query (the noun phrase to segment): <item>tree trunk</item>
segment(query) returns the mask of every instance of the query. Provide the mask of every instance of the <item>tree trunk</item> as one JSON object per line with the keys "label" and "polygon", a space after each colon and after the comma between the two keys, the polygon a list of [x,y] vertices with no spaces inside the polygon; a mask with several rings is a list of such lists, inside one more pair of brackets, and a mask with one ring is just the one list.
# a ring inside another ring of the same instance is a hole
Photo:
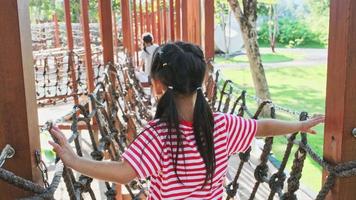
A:
{"label": "tree trunk", "polygon": [[[257,18],[257,0],[242,0],[243,9],[241,9],[240,5],[238,0],[228,0],[231,8],[240,25],[241,30],[245,47],[249,61],[251,72],[255,89],[256,96],[263,100],[270,99],[270,94],[268,86],[267,81],[262,63],[261,57],[257,40],[256,20]],[[263,113],[265,116],[269,113],[266,108]]]}
{"label": "tree trunk", "polygon": [[276,41],[276,37],[278,29],[278,17],[275,4],[274,6],[272,3],[270,6],[269,17],[268,26],[269,30],[269,34],[270,46],[273,53],[277,53],[275,51]]}

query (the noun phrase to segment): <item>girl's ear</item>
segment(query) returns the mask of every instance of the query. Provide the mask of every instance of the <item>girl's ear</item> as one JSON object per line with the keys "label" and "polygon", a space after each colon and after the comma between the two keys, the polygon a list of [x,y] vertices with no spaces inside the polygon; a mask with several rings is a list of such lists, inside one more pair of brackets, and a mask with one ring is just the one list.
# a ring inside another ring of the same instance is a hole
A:
{"label": "girl's ear", "polygon": [[162,95],[163,95],[164,92],[166,87],[160,80],[151,79],[153,91],[153,96],[158,97]]}

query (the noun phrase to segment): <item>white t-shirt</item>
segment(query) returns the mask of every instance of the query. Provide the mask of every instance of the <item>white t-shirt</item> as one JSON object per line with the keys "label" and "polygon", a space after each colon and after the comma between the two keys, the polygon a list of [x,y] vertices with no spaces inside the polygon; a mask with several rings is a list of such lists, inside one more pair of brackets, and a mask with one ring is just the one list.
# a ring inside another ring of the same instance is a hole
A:
{"label": "white t-shirt", "polygon": [[144,64],[144,69],[145,69],[144,71],[147,76],[149,75],[151,70],[151,66],[153,54],[156,49],[157,47],[158,49],[158,45],[157,44],[153,44],[153,45],[146,47],[146,52],[143,50],[142,50],[140,55],[140,59],[143,60]]}

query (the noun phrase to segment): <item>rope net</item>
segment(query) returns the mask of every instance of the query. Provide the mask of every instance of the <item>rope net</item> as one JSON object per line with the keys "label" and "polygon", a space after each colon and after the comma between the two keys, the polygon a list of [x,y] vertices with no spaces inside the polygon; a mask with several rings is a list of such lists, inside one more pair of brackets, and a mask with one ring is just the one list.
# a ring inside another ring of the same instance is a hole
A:
{"label": "rope net", "polygon": [[[84,127],[89,132],[90,157],[96,161],[107,160],[118,161],[130,142],[134,139],[139,131],[152,117],[152,111],[149,99],[144,92],[135,76],[134,67],[127,57],[119,61],[117,65],[109,64],[104,66],[101,74],[97,77],[95,90],[88,95],[88,102],[75,105],[68,118],[62,118],[54,122],[48,122],[42,130],[49,130],[53,123],[71,123],[71,133],[68,140],[74,147],[78,156],[83,156],[83,148],[81,144],[80,127]],[[254,199],[260,190],[262,184],[267,184],[269,188],[267,199],[297,199],[296,193],[299,189],[303,166],[307,154],[330,174],[316,197],[317,200],[324,199],[334,184],[336,177],[347,177],[356,175],[356,160],[334,166],[315,153],[308,143],[307,135],[302,132],[291,134],[287,139],[287,144],[283,158],[277,170],[272,173],[268,165],[274,139],[273,137],[265,138],[258,165],[254,168],[254,185],[249,190],[249,199]],[[209,77],[206,87],[206,95],[214,111],[230,113],[255,119],[260,117],[262,110],[267,106],[270,110],[270,118],[276,118],[276,110],[287,112],[299,116],[299,120],[305,120],[309,117],[307,112],[295,112],[275,105],[270,101],[263,101],[249,95],[230,80],[224,80],[218,71]],[[55,174],[50,184],[45,187],[22,178],[0,167],[0,179],[24,190],[32,192],[36,195],[25,199],[53,199],[62,176],[70,199],[83,199],[86,192],[92,200],[97,198],[92,188],[92,178],[82,175],[77,178],[72,170],[63,165],[57,158]],[[237,194],[241,180],[241,174],[250,162],[251,147],[247,152],[238,154],[240,162],[231,182],[226,185],[226,200],[234,198]],[[148,180],[134,180],[125,186],[132,199],[145,198]],[[106,194],[107,199],[115,199],[117,192],[115,183],[105,182]],[[8,148],[0,155],[0,163],[2,164],[15,153]],[[260,103],[254,114],[248,107],[247,102],[248,97]],[[293,162],[289,175],[285,174],[288,157],[294,157]],[[292,149],[294,145],[298,146],[296,152],[292,156]],[[46,174],[46,169],[42,169],[42,173]],[[43,175],[44,183],[47,176]],[[301,139],[297,139],[299,134]]]}
{"label": "rope net", "polygon": [[[67,32],[65,22],[58,22],[58,26],[57,28],[54,22],[44,22],[46,23],[31,24],[32,46],[33,51],[37,51],[45,49],[50,49],[67,47],[67,43],[66,32]],[[83,40],[83,36],[82,25],[79,23],[72,23],[72,28],[74,48],[84,47]],[[90,41],[93,46],[100,46],[100,41],[99,24],[97,23],[89,23],[90,35]],[[55,32],[58,31],[58,42],[60,46],[56,46]]]}
{"label": "rope net", "polygon": [[[35,81],[37,102],[40,106],[51,104],[55,104],[61,101],[67,102],[69,98],[77,97],[88,93],[87,84],[86,66],[84,62],[84,50],[79,49],[71,52],[59,49],[34,52],[34,63]],[[104,66],[101,61],[102,54],[102,50],[98,48],[93,50],[92,57],[94,76],[94,83],[98,82],[104,71]]]}
{"label": "rope net", "polygon": [[[250,195],[246,199],[254,200],[262,183],[269,185],[268,197],[263,197],[269,200],[273,199],[277,196],[281,199],[285,199],[292,200],[297,199],[296,193],[299,188],[305,159],[307,155],[324,169],[328,172],[328,176],[320,191],[315,198],[317,200],[323,200],[333,186],[336,177],[346,177],[355,176],[356,166],[356,161],[351,161],[333,166],[314,151],[309,144],[306,133],[298,132],[286,137],[287,143],[283,158],[276,172],[272,173],[268,166],[269,156],[271,153],[274,137],[268,137],[264,139],[264,145],[259,159],[259,163],[254,170],[255,185],[250,189]],[[215,80],[213,93],[210,97],[210,101],[212,108],[216,111],[234,114],[245,117],[256,119],[260,117],[262,111],[266,106],[270,111],[270,118],[276,118],[276,111],[281,111],[293,115],[298,115],[300,121],[305,120],[309,117],[307,112],[300,112],[285,108],[274,104],[270,101],[266,100],[262,100],[254,96],[248,95],[246,91],[241,88],[230,80],[226,79],[217,71],[214,76]],[[247,152],[238,154],[240,161],[237,171],[232,181],[226,186],[227,200],[235,197],[239,186],[239,179],[244,168],[249,162],[251,151],[251,147]],[[253,100],[259,104],[255,114],[250,111],[246,103],[248,98]],[[294,157],[292,166],[288,178],[285,172],[287,163],[290,157]],[[295,144],[298,148],[292,156],[292,149]],[[300,135],[301,140],[297,140],[298,135]]]}

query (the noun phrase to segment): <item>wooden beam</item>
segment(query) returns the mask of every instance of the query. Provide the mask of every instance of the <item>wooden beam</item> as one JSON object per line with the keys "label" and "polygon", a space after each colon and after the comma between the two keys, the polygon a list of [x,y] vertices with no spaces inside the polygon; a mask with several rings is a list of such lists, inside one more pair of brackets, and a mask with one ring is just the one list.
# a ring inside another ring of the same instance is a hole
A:
{"label": "wooden beam", "polygon": [[54,34],[55,44],[55,48],[59,48],[61,46],[60,41],[60,33],[59,29],[58,18],[56,13],[55,12],[52,16],[54,25]]}
{"label": "wooden beam", "polygon": [[184,22],[186,27],[184,28],[187,30],[182,32],[186,32],[185,40],[198,45],[201,45],[201,29],[202,25],[201,18],[201,4],[200,0],[189,0],[189,6],[186,7],[186,11],[184,11],[186,17],[183,16],[184,20],[186,20],[186,22]]}
{"label": "wooden beam", "polygon": [[169,2],[169,6],[170,22],[170,40],[173,41],[175,40],[175,25],[174,21],[175,23],[174,16],[174,0],[170,0]]}
{"label": "wooden beam", "polygon": [[[72,92],[73,94],[78,92],[78,86],[76,74],[74,67],[73,52],[74,45],[73,42],[73,36],[71,20],[70,1],[68,0],[64,0],[64,7],[65,19],[67,38],[67,43],[68,49],[70,53],[69,54],[68,64],[70,65],[71,76],[72,84]],[[78,96],[79,95],[75,95],[73,96],[75,104],[77,104],[79,103]]]}
{"label": "wooden beam", "polygon": [[112,13],[111,0],[99,0],[99,6],[98,4],[99,11],[100,29],[102,46],[103,48],[103,58],[104,64],[106,64],[110,62],[112,63],[114,62],[113,45],[112,17]]}
{"label": "wooden beam", "polygon": [[88,92],[90,93],[94,91],[94,73],[92,65],[92,55],[90,39],[89,21],[88,8],[88,4],[89,4],[88,0],[81,0],[81,20],[83,33],[84,45],[85,55],[86,73]]}
{"label": "wooden beam", "polygon": [[140,6],[139,4],[140,16],[140,35],[139,33],[140,37],[141,39],[141,37],[145,31],[144,30],[144,26],[143,13],[142,4],[142,0],[139,1]]}
{"label": "wooden beam", "polygon": [[181,28],[181,0],[175,0],[175,6],[176,22],[175,24],[176,28],[176,38],[177,40],[181,40],[182,39]]}
{"label": "wooden beam", "polygon": [[123,41],[124,47],[127,51],[130,56],[134,55],[133,54],[133,44],[132,33],[131,18],[130,5],[129,1],[125,0],[121,0],[121,13],[122,23]]}
{"label": "wooden beam", "polygon": [[[356,138],[352,136],[351,132],[356,126],[356,48],[356,1],[352,0],[332,0],[330,8],[330,27],[329,36],[328,59],[326,110],[326,117],[324,143],[324,158],[334,164],[337,164],[353,160],[356,160]],[[329,193],[326,199],[331,200],[354,199],[356,195],[356,176],[349,178],[337,178],[333,188]],[[327,174],[324,170],[324,182]]]}
{"label": "wooden beam", "polygon": [[151,15],[149,14],[148,7],[148,2],[149,1],[145,0],[145,10],[146,24],[146,32],[151,32],[150,17]]}
{"label": "wooden beam", "polygon": [[157,19],[158,17],[157,26],[157,36],[156,36],[158,44],[161,44],[162,43],[161,38],[161,13],[160,4],[160,0],[157,0]]}
{"label": "wooden beam", "polygon": [[[2,93],[0,100],[0,149],[2,150],[6,144],[12,145],[16,152],[14,157],[6,161],[2,167],[13,172],[17,175],[37,183],[41,183],[41,176],[35,162],[34,154],[35,150],[40,150],[40,146],[35,86],[31,40],[31,35],[29,11],[29,0],[13,0],[9,1],[0,1],[0,47],[0,90]],[[8,184],[0,180],[0,189],[1,199],[16,199],[26,197],[31,194]]]}
{"label": "wooden beam", "polygon": [[134,24],[134,45],[135,59],[137,67],[139,64],[139,60],[138,53],[139,49],[138,42],[139,44],[138,27],[138,20],[137,13],[136,0],[133,0],[133,8]]}
{"label": "wooden beam", "polygon": [[214,56],[214,0],[205,0],[204,7],[204,33],[203,37],[204,39],[203,43],[205,56],[206,60],[209,60],[213,58]]}
{"label": "wooden beam", "polygon": [[155,40],[157,41],[156,26],[156,19],[155,12],[154,1],[156,0],[151,0],[151,10],[152,26],[152,32],[154,39]]}
{"label": "wooden beam", "polygon": [[163,7],[162,11],[163,15],[163,27],[164,31],[163,29],[164,33],[163,31],[164,37],[164,43],[168,42],[167,41],[167,26],[168,28],[167,23],[167,9],[166,0],[163,0]]}
{"label": "wooden beam", "polygon": [[73,40],[73,36],[71,20],[70,0],[64,0],[64,6],[65,20],[67,36],[67,42],[68,48],[71,52],[72,51],[74,47]]}
{"label": "wooden beam", "polygon": [[187,0],[181,0],[181,39],[184,41],[188,41],[188,4]]}

